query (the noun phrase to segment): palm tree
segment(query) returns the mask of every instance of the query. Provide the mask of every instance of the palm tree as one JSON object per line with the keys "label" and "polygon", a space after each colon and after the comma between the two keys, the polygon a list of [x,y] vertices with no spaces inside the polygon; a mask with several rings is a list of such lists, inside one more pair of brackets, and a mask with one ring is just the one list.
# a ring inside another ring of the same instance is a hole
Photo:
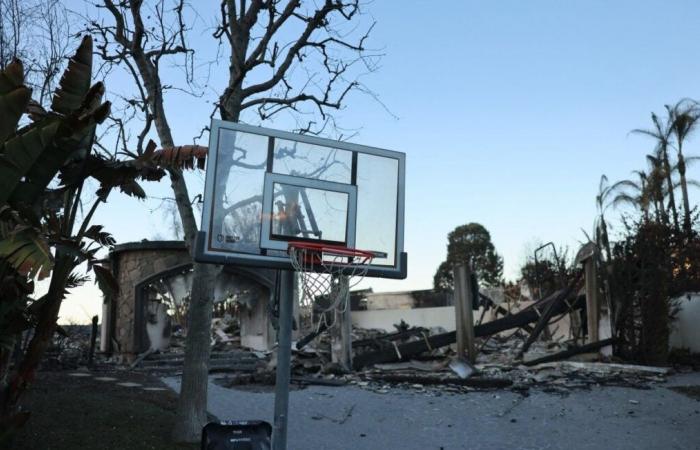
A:
{"label": "palm tree", "polygon": [[638,181],[628,179],[619,181],[610,187],[611,192],[615,193],[611,203],[615,208],[623,204],[627,204],[640,208],[645,220],[649,220],[649,208],[652,197],[649,187],[648,176],[646,172],[642,171],[633,171],[632,173],[637,177]]}
{"label": "palm tree", "polygon": [[667,193],[673,191],[673,189],[664,188],[664,183],[666,176],[662,159],[659,151],[655,154],[645,155],[649,166],[649,171],[646,178],[646,194],[649,198],[650,203],[654,205],[656,220],[666,224],[668,223],[668,214],[664,205],[664,200]]}
{"label": "palm tree", "polygon": [[608,231],[604,213],[610,205],[608,198],[611,193],[611,188],[607,176],[603,174],[600,179],[598,193],[596,196],[596,205],[598,212],[598,217],[595,224],[596,238],[596,242],[600,245],[602,244],[605,250],[607,261],[611,261],[611,250],[608,235]]}
{"label": "palm tree", "polygon": [[[672,213],[674,226],[677,230],[679,226],[678,215],[673,186],[674,186],[671,174],[671,164],[669,159],[668,152],[672,130],[672,122],[670,118],[665,122],[654,113],[651,116],[653,125],[653,129],[638,129],[632,130],[632,133],[642,134],[651,137],[657,141],[655,151],[657,159],[651,163],[661,166],[656,171],[660,172],[653,175],[656,177],[661,176],[665,181],[669,199],[669,207]],[[662,203],[662,217],[667,216]]]}
{"label": "palm tree", "polygon": [[696,129],[700,115],[700,111],[696,103],[686,99],[680,101],[672,107],[667,105],[665,106],[668,112],[670,127],[675,140],[675,146],[677,153],[677,164],[680,181],[680,185],[683,197],[684,217],[683,223],[684,229],[687,233],[691,233],[691,216],[690,203],[688,193],[688,182],[686,178],[686,162],[683,153],[683,146],[684,142],[692,132]]}

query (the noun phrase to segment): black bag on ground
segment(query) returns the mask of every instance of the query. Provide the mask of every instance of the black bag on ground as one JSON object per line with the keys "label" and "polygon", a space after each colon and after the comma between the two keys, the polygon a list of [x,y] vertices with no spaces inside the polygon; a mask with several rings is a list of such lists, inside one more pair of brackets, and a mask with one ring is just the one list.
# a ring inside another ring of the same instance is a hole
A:
{"label": "black bag on ground", "polygon": [[268,422],[262,421],[223,421],[219,422],[211,422],[203,428],[202,433],[201,450],[269,450],[271,447],[271,435],[272,427]]}

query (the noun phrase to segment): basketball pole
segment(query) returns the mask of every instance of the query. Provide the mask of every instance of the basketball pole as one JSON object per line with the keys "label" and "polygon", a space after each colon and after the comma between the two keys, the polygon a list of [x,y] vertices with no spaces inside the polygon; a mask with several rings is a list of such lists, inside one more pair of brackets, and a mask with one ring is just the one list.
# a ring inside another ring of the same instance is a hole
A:
{"label": "basketball pole", "polygon": [[290,270],[280,270],[279,313],[279,323],[276,374],[274,416],[274,421],[272,441],[273,450],[287,450],[287,433],[289,398],[289,388],[291,373],[291,345],[293,314],[293,297],[295,272]]}

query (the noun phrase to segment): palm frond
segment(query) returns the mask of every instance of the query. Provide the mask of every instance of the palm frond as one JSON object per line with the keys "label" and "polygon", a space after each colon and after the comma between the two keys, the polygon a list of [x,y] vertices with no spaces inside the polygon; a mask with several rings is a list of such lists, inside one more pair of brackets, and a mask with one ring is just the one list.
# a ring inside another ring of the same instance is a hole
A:
{"label": "palm frond", "polygon": [[637,183],[631,180],[627,180],[622,180],[615,183],[610,187],[610,191],[618,191],[627,188],[640,192],[643,190],[639,183]]}
{"label": "palm frond", "polygon": [[634,129],[629,133],[639,134],[647,136],[657,140],[663,139],[663,135],[659,134],[658,132],[654,130],[642,129]]}
{"label": "palm frond", "polygon": [[72,272],[67,279],[66,286],[66,290],[75,288],[81,286],[90,280],[89,276],[85,274],[80,274],[76,272]]}
{"label": "palm frond", "polygon": [[635,207],[640,206],[641,202],[640,201],[640,197],[636,197],[625,193],[621,193],[616,195],[612,202],[613,206],[617,207],[624,204],[635,206]]}
{"label": "palm frond", "polygon": [[85,237],[91,239],[99,244],[103,246],[109,247],[113,246],[116,242],[112,234],[103,230],[104,227],[101,225],[92,225],[87,229],[85,233]]}

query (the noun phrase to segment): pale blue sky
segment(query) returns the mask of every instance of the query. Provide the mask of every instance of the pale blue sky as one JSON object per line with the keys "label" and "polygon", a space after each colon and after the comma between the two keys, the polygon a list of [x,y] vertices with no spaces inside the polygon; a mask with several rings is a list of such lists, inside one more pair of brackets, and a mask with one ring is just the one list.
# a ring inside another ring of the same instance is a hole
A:
{"label": "pale blue sky", "polygon": [[[403,151],[407,154],[406,249],[409,254],[409,275],[406,281],[371,280],[375,291],[431,288],[434,270],[445,257],[446,234],[456,226],[475,220],[488,228],[498,251],[504,257],[506,278],[515,280],[533,242],[540,241],[575,247],[584,239],[582,228],[590,232],[595,215],[595,197],[599,177],[604,172],[613,180],[629,177],[631,170],[644,168],[644,155],[653,148],[646,139],[628,133],[633,128],[648,126],[651,111],[662,112],[663,105],[687,97],[700,97],[700,3],[692,1],[442,1],[376,1],[365,8],[377,21],[370,44],[384,53],[380,70],[363,79],[394,115],[389,114],[368,95],[349,95],[346,109],[337,115],[342,126],[360,129],[353,142]],[[96,216],[122,242],[169,235],[161,211],[149,212],[158,202],[142,203],[113,193],[108,205]],[[173,128],[178,142],[187,144],[207,122],[211,106],[203,100],[174,95],[169,98]],[[101,303],[95,288],[87,288],[67,300],[64,316],[87,316],[79,310],[96,311]],[[212,22],[217,10],[213,2],[197,2],[201,25]],[[211,40],[208,33],[192,39],[193,46],[211,52]],[[107,80],[112,93],[131,89],[121,77]],[[169,196],[169,184],[148,187],[153,196]],[[210,85],[219,86],[225,78],[222,69],[214,72]],[[201,189],[201,175],[193,176],[192,196]],[[687,153],[698,154],[696,143],[690,143]],[[700,177],[695,167],[690,176]]]}

